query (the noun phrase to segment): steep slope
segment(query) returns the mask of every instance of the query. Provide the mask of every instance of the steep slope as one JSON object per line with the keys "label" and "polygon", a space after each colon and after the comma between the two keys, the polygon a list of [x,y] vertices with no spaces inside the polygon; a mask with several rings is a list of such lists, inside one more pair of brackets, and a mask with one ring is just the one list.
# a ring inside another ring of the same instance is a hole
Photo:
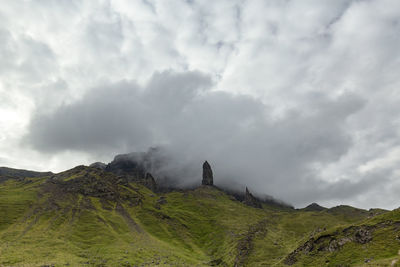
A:
{"label": "steep slope", "polygon": [[[334,262],[328,251],[305,253],[300,249],[295,250],[310,239],[314,240],[328,232],[338,235],[352,225],[378,224],[393,213],[386,213],[372,218],[377,212],[373,213],[348,207],[315,211],[304,211],[263,203],[261,209],[248,206],[226,193],[213,186],[205,185],[192,190],[179,190],[166,193],[154,193],[143,185],[132,181],[130,177],[113,173],[94,167],[79,166],[68,171],[43,177],[12,179],[0,183],[0,266],[42,266],[46,265],[69,266],[133,266],[137,265],[156,266],[287,266],[291,254],[295,260],[294,265],[321,266],[320,254]],[[381,253],[381,258],[393,256],[393,248]],[[343,245],[342,251],[353,243]],[[374,238],[368,244],[380,239]],[[386,227],[390,233],[394,230]],[[381,231],[375,230],[374,235]]]}

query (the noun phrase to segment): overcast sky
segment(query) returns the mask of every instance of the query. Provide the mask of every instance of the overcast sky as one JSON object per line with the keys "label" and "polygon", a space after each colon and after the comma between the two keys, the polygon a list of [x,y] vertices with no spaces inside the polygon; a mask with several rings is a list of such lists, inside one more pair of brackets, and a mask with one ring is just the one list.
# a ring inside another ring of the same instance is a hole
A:
{"label": "overcast sky", "polygon": [[99,161],[110,162],[115,154],[136,151],[144,151],[153,146],[165,147],[177,163],[183,166],[197,166],[200,178],[202,162],[206,159],[212,164],[216,181],[248,186],[254,193],[271,195],[300,207],[315,201],[326,206],[348,204],[366,208],[372,207],[397,208],[400,203],[400,1],[396,0],[235,0],[202,1],[186,0],[125,0],[94,1],[78,0],[3,0],[0,9],[0,166],[41,170],[61,171],[79,165]]}

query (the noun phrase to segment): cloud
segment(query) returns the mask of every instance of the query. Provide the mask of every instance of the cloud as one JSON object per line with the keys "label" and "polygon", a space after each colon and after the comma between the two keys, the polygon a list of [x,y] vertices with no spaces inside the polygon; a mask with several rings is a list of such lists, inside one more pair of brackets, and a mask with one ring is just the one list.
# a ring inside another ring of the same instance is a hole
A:
{"label": "cloud", "polygon": [[366,207],[373,205],[392,208],[397,207],[400,200],[395,192],[398,187],[399,112],[400,28],[400,2],[393,0],[288,1],[284,0],[222,1],[131,1],[120,0],[100,1],[57,1],[51,0],[19,2],[10,0],[0,7],[0,135],[0,164],[23,168],[58,171],[95,160],[109,161],[117,153],[144,150],[151,146],[163,145],[176,160],[172,169],[184,166],[185,181],[197,180],[202,159],[210,160],[221,183],[245,184],[258,193],[267,193],[297,205],[318,201],[327,206],[346,203]]}
{"label": "cloud", "polygon": [[195,72],[180,74],[164,73],[154,74],[150,83],[144,89],[133,82],[124,81],[88,91],[81,100],[68,105],[63,105],[53,113],[38,113],[31,120],[29,132],[29,141],[37,149],[49,152],[55,152],[65,150],[76,150],[96,152],[107,151],[124,151],[145,149],[154,142],[157,134],[161,136],[162,132],[158,133],[155,128],[169,118],[174,119],[195,96],[198,91],[211,83],[210,79],[200,73]]}
{"label": "cloud", "polygon": [[356,95],[345,95],[332,99],[320,94],[307,95],[308,110],[293,109],[283,117],[278,119],[269,116],[270,108],[262,102],[252,97],[211,90],[212,83],[210,77],[200,72],[189,72],[177,73],[169,71],[155,74],[143,88],[133,82],[125,81],[90,90],[79,101],[61,107],[51,114],[37,113],[31,121],[27,140],[36,149],[46,152],[55,153],[67,150],[75,150],[97,154],[126,151],[145,151],[148,147],[163,146],[171,158],[171,163],[177,169],[185,169],[190,176],[186,177],[176,172],[177,177],[183,185],[200,181],[200,167],[203,160],[208,158],[215,166],[217,184],[228,184],[232,182],[253,187],[257,193],[266,193],[282,197],[286,200],[298,202],[297,198],[291,197],[305,180],[317,182],[319,177],[309,168],[314,164],[322,164],[338,160],[352,145],[351,137],[346,130],[346,119],[363,107],[364,101]]}

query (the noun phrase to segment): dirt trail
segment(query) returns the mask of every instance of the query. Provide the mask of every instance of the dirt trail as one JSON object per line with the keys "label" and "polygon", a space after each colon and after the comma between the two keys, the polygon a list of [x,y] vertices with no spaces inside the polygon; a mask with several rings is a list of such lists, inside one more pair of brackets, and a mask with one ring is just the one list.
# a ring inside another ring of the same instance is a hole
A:
{"label": "dirt trail", "polygon": [[116,210],[124,219],[130,228],[140,233],[144,232],[143,231],[140,226],[136,223],[130,215],[119,202],[118,202],[116,206]]}

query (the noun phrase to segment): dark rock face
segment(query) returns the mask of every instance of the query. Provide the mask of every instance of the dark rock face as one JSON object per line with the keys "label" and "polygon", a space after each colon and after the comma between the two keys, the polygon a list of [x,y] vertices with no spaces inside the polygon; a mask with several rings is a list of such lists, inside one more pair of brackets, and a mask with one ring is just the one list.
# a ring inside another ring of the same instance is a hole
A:
{"label": "dark rock face", "polygon": [[109,163],[104,169],[104,170],[126,178],[128,182],[136,182],[142,184],[151,190],[155,192],[158,186],[153,176],[149,172],[154,166],[157,162],[154,163],[152,156],[153,150],[149,150],[148,152],[137,153],[133,153],[117,155],[112,162]]}
{"label": "dark rock face", "polygon": [[157,185],[153,176],[149,173],[147,173],[145,178],[143,182],[144,187],[145,186],[154,192],[158,191],[157,190]]}
{"label": "dark rock face", "polygon": [[361,244],[365,244],[371,241],[372,239],[372,234],[371,229],[368,229],[368,227],[363,227],[365,228],[360,228],[356,230],[354,237],[355,241]]}
{"label": "dark rock face", "polygon": [[246,191],[245,195],[244,204],[248,205],[249,206],[256,208],[262,208],[262,205],[260,201],[250,193],[247,187],[246,186]]}
{"label": "dark rock face", "polygon": [[213,184],[213,173],[210,165],[206,160],[203,165],[203,174],[202,185],[208,185],[212,186]]}
{"label": "dark rock face", "polygon": [[129,154],[125,154],[117,155],[112,162],[111,162],[106,166],[105,170],[113,173],[119,175],[126,175],[130,176],[133,180],[146,178],[145,177],[146,171],[139,157],[136,153],[133,153]]}

